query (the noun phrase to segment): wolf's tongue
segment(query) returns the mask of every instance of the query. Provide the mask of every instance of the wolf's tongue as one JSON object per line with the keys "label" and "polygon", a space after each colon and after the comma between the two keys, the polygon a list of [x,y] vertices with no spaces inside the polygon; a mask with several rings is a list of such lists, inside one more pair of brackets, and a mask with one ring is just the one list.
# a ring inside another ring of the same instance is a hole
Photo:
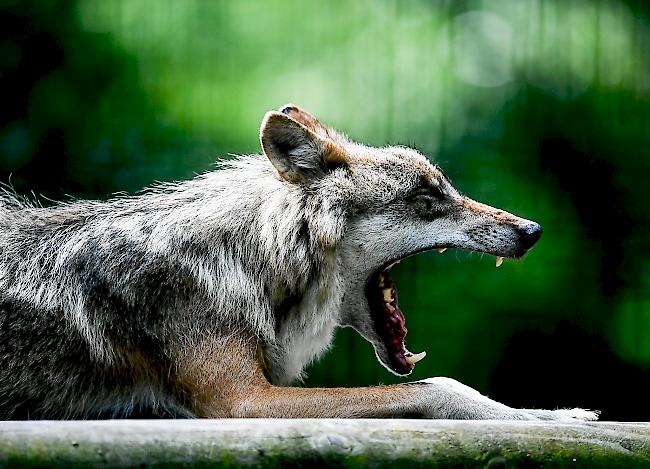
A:
{"label": "wolf's tongue", "polygon": [[410,373],[417,362],[421,360],[426,356],[426,352],[414,354],[407,350],[403,340],[408,332],[405,326],[405,318],[398,306],[397,291],[394,283],[386,270],[378,275],[378,284],[381,303],[383,314],[379,314],[375,316],[376,329],[384,342],[394,371],[400,374],[406,374]]}

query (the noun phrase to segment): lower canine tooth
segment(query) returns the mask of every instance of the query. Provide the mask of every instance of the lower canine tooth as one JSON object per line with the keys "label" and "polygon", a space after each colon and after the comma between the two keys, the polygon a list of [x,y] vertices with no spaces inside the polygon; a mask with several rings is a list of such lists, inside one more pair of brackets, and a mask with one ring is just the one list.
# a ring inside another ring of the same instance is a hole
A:
{"label": "lower canine tooth", "polygon": [[426,356],[426,352],[424,351],[417,354],[413,354],[405,356],[405,361],[410,365],[414,365],[418,362],[422,360]]}
{"label": "lower canine tooth", "polygon": [[391,288],[385,288],[381,291],[383,292],[383,297],[384,301],[388,302],[392,301],[392,293]]}
{"label": "lower canine tooth", "polygon": [[495,264],[497,268],[501,266],[503,262],[503,257],[497,256],[496,258],[496,262]]}
{"label": "lower canine tooth", "polygon": [[448,249],[446,248],[437,248],[437,250],[439,253],[443,253]]}

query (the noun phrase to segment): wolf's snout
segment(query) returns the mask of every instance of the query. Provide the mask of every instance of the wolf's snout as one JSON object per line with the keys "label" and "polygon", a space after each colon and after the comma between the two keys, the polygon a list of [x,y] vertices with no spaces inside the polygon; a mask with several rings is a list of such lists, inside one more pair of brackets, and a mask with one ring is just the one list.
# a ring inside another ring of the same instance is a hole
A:
{"label": "wolf's snout", "polygon": [[538,223],[534,222],[530,222],[518,229],[520,247],[525,250],[527,250],[533,247],[541,237],[542,231],[541,227]]}

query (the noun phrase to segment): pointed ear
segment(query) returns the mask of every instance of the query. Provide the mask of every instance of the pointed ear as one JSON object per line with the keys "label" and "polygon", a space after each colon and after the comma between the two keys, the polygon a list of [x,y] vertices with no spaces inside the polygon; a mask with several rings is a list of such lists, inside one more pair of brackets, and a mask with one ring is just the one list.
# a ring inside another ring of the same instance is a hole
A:
{"label": "pointed ear", "polygon": [[319,121],[315,116],[296,105],[289,103],[279,108],[279,112],[280,112],[290,117],[303,125],[321,137],[328,138],[335,140],[344,137],[335,130]]}
{"label": "pointed ear", "polygon": [[260,134],[261,145],[265,154],[283,179],[293,183],[302,183],[317,179],[323,176],[334,167],[343,165],[347,162],[345,153],[339,145],[330,139],[319,135],[302,124],[285,114],[271,110],[265,115],[261,125]]}

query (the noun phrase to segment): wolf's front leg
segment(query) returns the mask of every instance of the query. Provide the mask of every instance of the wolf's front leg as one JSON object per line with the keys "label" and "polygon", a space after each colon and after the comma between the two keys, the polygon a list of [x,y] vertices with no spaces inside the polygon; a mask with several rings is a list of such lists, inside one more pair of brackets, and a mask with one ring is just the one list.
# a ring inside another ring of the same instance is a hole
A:
{"label": "wolf's front leg", "polygon": [[299,388],[266,386],[255,390],[240,402],[235,411],[236,417],[354,417],[358,418],[405,417],[419,417],[440,419],[555,420],[597,420],[597,413],[578,409],[552,410],[514,409],[487,398],[471,388],[449,378],[431,378],[423,381],[399,385],[358,388]]}
{"label": "wolf's front leg", "polygon": [[580,409],[566,410],[548,410],[514,409],[487,398],[471,388],[449,378],[432,378],[422,381],[404,384],[357,388],[307,388],[274,386],[267,381],[263,371],[262,361],[254,338],[237,335],[208,337],[184,351],[178,364],[176,381],[182,388],[185,402],[191,412],[200,417],[321,418],[356,418],[417,417],[447,419],[507,419],[530,420],[567,420],[572,419],[595,420],[598,414]]}

